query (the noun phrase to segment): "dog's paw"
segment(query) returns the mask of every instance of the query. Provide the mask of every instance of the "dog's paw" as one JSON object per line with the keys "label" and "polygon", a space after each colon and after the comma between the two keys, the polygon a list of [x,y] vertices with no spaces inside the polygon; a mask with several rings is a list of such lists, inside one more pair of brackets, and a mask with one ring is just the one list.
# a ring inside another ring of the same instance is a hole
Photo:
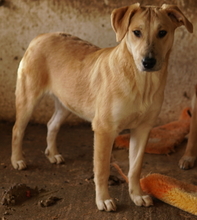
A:
{"label": "dog's paw", "polygon": [[116,205],[113,199],[108,199],[106,200],[99,200],[96,202],[97,204],[98,209],[102,211],[104,210],[105,211],[116,211]]}
{"label": "dog's paw", "polygon": [[12,159],[11,161],[14,168],[15,169],[19,170],[23,170],[27,168],[27,167],[26,163],[24,159],[20,160],[16,160]]}
{"label": "dog's paw", "polygon": [[55,161],[56,164],[60,164],[65,162],[65,161],[62,155],[60,154],[56,154],[58,155],[54,155]]}
{"label": "dog's paw", "polygon": [[139,206],[143,206],[148,207],[153,205],[153,203],[152,198],[148,195],[131,195],[131,198],[135,204],[135,205]]}
{"label": "dog's paw", "polygon": [[65,162],[65,161],[62,155],[60,154],[52,154],[47,148],[45,151],[46,158],[47,157],[51,163],[60,164]]}
{"label": "dog's paw", "polygon": [[196,157],[183,156],[180,160],[179,162],[179,166],[180,168],[185,170],[190,169],[193,167],[196,159]]}

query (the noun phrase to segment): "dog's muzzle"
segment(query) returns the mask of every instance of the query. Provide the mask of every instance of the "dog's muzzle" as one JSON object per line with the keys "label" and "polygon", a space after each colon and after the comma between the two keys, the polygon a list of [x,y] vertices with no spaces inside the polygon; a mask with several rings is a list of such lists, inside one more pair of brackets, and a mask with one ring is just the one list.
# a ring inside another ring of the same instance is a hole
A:
{"label": "dog's muzzle", "polygon": [[144,70],[150,70],[154,67],[156,63],[156,59],[154,58],[145,57],[142,61],[142,64],[144,68]]}

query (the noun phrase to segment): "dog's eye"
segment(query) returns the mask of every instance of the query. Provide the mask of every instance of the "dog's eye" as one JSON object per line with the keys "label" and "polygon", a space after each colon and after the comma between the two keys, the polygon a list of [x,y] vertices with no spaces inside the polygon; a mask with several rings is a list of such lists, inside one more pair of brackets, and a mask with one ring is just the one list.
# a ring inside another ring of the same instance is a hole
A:
{"label": "dog's eye", "polygon": [[167,33],[168,32],[164,30],[160,30],[162,31],[159,31],[158,36],[159,38],[163,38]]}
{"label": "dog's eye", "polygon": [[135,36],[139,38],[140,36],[141,38],[141,32],[138,30],[134,30],[133,32]]}

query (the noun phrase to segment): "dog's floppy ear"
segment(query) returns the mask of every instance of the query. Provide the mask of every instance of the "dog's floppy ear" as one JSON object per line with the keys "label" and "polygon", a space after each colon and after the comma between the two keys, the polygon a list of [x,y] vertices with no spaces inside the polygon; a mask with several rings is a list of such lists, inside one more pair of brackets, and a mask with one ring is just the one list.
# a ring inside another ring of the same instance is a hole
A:
{"label": "dog's floppy ear", "polygon": [[175,25],[175,27],[178,27],[182,25],[186,25],[185,26],[190,33],[193,33],[193,26],[191,22],[187,19],[178,7],[173,5],[164,4],[160,7],[165,10],[172,21]]}
{"label": "dog's floppy ear", "polygon": [[140,7],[140,5],[141,4],[137,3],[130,6],[124,7],[123,7],[113,10],[111,16],[111,21],[112,27],[116,34],[116,38],[117,42],[121,41],[127,32],[131,17],[133,16]]}

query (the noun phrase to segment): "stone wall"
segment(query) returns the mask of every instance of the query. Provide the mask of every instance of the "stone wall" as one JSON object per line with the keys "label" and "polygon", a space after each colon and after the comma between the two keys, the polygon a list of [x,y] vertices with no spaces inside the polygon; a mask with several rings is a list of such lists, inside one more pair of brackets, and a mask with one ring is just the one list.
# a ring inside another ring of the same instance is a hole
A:
{"label": "stone wall", "polygon": [[[130,0],[104,0],[102,1],[94,0],[10,0],[0,0],[0,93],[0,120],[15,121],[15,107],[14,102],[15,98],[14,94],[15,88],[17,67],[30,41],[37,35],[42,33],[59,31],[70,33],[93,43],[101,47],[108,47],[116,45],[115,36],[110,23],[110,13],[115,8],[131,4],[137,2]],[[177,29],[173,50],[170,60],[168,80],[165,95],[165,99],[162,110],[157,123],[162,124],[178,118],[181,109],[189,105],[193,92],[195,83],[197,83],[197,76],[196,72],[197,68],[196,56],[197,52],[197,33],[196,29],[197,23],[197,1],[191,0],[173,0],[169,1],[151,0],[138,0],[142,4],[150,4],[161,5],[163,2],[178,5],[180,8],[194,25],[194,34],[189,34],[184,27]],[[32,117],[32,122],[46,123],[52,115],[53,109],[53,104],[50,97],[44,98],[36,109]],[[71,115],[69,121],[73,123],[81,121],[77,118]]]}

